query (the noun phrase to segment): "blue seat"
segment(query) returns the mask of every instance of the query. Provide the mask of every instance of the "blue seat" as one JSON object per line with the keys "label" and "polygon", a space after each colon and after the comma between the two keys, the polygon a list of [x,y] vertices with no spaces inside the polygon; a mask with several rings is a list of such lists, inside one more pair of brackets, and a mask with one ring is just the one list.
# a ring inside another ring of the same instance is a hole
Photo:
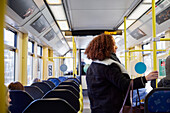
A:
{"label": "blue seat", "polygon": [[70,85],[59,85],[54,89],[67,89],[71,91],[79,98],[79,91],[78,93],[77,89]]}
{"label": "blue seat", "polygon": [[60,75],[59,79],[62,83],[64,81],[67,80],[67,77],[61,76]]}
{"label": "blue seat", "polygon": [[29,93],[34,99],[35,101],[35,99],[39,99],[43,97],[44,96],[44,92],[39,88],[36,86],[24,86],[25,91]]}
{"label": "blue seat", "polygon": [[73,80],[67,80],[59,84],[62,85],[70,85],[77,89],[78,93],[80,91],[79,86],[79,84]]}
{"label": "blue seat", "polygon": [[76,95],[71,92],[70,90],[64,89],[57,89],[50,91],[45,95],[44,95],[43,99],[44,98],[60,98],[66,100],[72,107],[73,105],[73,109],[74,107],[78,113],[78,110],[79,112],[80,106],[79,100]]}
{"label": "blue seat", "polygon": [[50,84],[50,86],[52,89],[56,87],[56,86],[53,82],[48,80],[44,80],[43,82],[47,83],[49,86]]}
{"label": "blue seat", "polygon": [[145,113],[170,113],[170,89],[169,87],[165,87],[163,88],[156,88],[154,89],[146,96],[145,101]]}
{"label": "blue seat", "polygon": [[10,101],[11,107],[10,105],[9,109],[11,112],[12,113],[22,113],[23,110],[33,101],[33,97],[30,96],[32,95],[29,95],[26,91],[18,90],[11,90],[10,93],[11,103]]}
{"label": "blue seat", "polygon": [[77,113],[76,111],[69,103],[62,99],[58,98],[48,98],[44,99],[38,99],[32,102],[23,112],[24,113]]}
{"label": "blue seat", "polygon": [[32,86],[36,86],[40,88],[44,93],[45,95],[50,89],[51,91],[51,87],[46,83],[42,82],[36,82],[31,85]]}
{"label": "blue seat", "polygon": [[49,78],[48,80],[53,82],[55,85],[56,86],[58,86],[59,85],[61,81],[57,78]]}

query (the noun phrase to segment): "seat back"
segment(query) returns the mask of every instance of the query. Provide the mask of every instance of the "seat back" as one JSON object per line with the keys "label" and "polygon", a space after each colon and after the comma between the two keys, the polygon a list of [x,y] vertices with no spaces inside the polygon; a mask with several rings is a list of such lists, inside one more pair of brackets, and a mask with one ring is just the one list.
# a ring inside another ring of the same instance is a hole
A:
{"label": "seat back", "polygon": [[36,86],[40,88],[44,93],[45,95],[50,89],[51,91],[51,87],[46,83],[42,82],[36,82],[31,85],[32,86]]}
{"label": "seat back", "polygon": [[77,113],[75,109],[67,102],[65,100],[58,98],[48,98],[44,99],[39,99],[32,102],[23,112],[24,113]]}
{"label": "seat back", "polygon": [[67,80],[59,84],[62,85],[70,85],[77,89],[78,93],[80,91],[79,86],[80,85],[76,85],[78,84],[73,80]]}
{"label": "seat back", "polygon": [[170,89],[169,87],[165,87],[163,88],[156,88],[154,89],[146,96],[145,101],[145,113],[156,113],[154,112],[163,113],[169,113],[170,111]]}
{"label": "seat back", "polygon": [[74,107],[78,113],[80,107],[79,100],[76,96],[76,95],[71,92],[70,90],[64,89],[56,89],[52,91],[49,91],[46,95],[45,94],[43,98],[60,98],[66,100],[72,107],[73,105],[73,109]]}
{"label": "seat back", "polygon": [[77,89],[70,85],[59,85],[54,89],[67,89],[71,91],[79,98],[79,91],[78,93]]}
{"label": "seat back", "polygon": [[29,93],[34,99],[35,101],[35,99],[39,99],[43,97],[44,93],[41,89],[36,86],[24,86],[25,91]]}
{"label": "seat back", "polygon": [[61,81],[57,78],[49,78],[48,81],[52,81],[55,85],[56,86],[58,86],[59,85]]}
{"label": "seat back", "polygon": [[61,76],[60,75],[59,79],[62,83],[64,81],[67,80],[67,77]]}
{"label": "seat back", "polygon": [[80,83],[79,79],[71,77],[66,80],[73,80],[79,84],[80,84]]}
{"label": "seat back", "polygon": [[23,110],[33,101],[33,97],[30,96],[32,95],[29,95],[26,91],[18,90],[11,90],[10,93],[11,103],[10,101],[11,107],[10,105],[9,109],[11,112],[12,113],[22,113]]}
{"label": "seat back", "polygon": [[44,80],[43,82],[48,83],[46,84],[51,85],[49,86],[53,89],[55,87],[56,87],[54,83],[53,82],[48,80]]}

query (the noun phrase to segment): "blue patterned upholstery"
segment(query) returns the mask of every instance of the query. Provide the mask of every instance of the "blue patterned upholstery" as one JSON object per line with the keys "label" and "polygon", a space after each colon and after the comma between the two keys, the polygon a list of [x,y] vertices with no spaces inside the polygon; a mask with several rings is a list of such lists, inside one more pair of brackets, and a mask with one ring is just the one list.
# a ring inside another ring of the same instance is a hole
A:
{"label": "blue patterned upholstery", "polygon": [[56,87],[57,86],[59,85],[61,81],[57,78],[49,78],[48,81],[50,81],[54,83]]}
{"label": "blue patterned upholstery", "polygon": [[157,88],[153,90],[146,96],[145,103],[145,113],[170,113],[170,88]]}

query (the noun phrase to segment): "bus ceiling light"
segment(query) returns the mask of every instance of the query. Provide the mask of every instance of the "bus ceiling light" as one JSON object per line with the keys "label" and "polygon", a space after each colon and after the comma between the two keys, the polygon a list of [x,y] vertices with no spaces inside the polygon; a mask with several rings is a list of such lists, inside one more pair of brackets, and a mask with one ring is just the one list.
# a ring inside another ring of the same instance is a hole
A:
{"label": "bus ceiling light", "polygon": [[61,30],[69,30],[69,28],[68,24],[66,20],[62,21],[57,21],[58,24]]}
{"label": "bus ceiling light", "polygon": [[[137,20],[126,20],[126,28],[128,28],[131,24],[135,22]],[[123,22],[118,29],[124,29],[124,22]]]}
{"label": "bus ceiling light", "polygon": [[128,18],[129,19],[137,19],[145,13],[151,6],[151,4],[140,4],[130,15]]}
{"label": "bus ceiling light", "polygon": [[66,17],[63,6],[61,5],[49,5],[50,8],[56,20],[66,20]]}
{"label": "bus ceiling light", "polygon": [[48,4],[62,4],[62,1],[60,0],[46,0]]}

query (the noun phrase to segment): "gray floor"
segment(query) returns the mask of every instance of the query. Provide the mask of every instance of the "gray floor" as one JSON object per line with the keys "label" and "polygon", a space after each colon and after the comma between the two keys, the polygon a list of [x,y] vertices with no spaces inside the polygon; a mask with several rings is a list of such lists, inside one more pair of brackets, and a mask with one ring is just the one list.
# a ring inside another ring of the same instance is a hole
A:
{"label": "gray floor", "polygon": [[83,113],[91,113],[90,106],[90,104],[88,96],[84,96],[83,99]]}

